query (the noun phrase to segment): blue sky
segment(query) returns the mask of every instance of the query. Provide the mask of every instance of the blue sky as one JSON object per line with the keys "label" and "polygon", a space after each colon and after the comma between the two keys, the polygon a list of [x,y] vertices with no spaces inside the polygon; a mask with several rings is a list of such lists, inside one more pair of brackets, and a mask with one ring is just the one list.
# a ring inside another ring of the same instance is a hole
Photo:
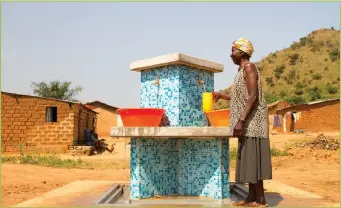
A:
{"label": "blue sky", "polygon": [[119,107],[139,107],[140,93],[140,73],[130,71],[129,66],[132,61],[171,53],[178,52],[200,57],[224,64],[224,72],[215,75],[215,91],[225,88],[231,84],[236,73],[237,69],[230,59],[231,43],[242,36],[251,40],[255,47],[255,51],[252,61],[257,61],[266,56],[271,52],[288,47],[293,42],[317,29],[334,27],[339,30],[340,20],[340,4],[335,2],[295,3],[284,2],[258,3],[243,2],[239,3],[226,2],[222,3],[120,3],[116,2],[78,3],[2,3],[2,26],[1,30],[2,44],[1,52],[2,76],[2,91],[26,94],[32,94],[31,82],[50,81],[55,79],[71,81],[74,85],[80,85],[85,89],[77,98],[83,102],[98,100]]}

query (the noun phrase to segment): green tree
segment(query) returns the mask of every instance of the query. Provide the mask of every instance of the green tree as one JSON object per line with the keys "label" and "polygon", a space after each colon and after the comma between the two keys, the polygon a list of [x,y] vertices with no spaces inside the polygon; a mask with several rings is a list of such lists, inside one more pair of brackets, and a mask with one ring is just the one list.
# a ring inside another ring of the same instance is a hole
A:
{"label": "green tree", "polygon": [[71,88],[71,82],[65,81],[62,82],[58,80],[55,80],[48,83],[44,82],[35,83],[37,82],[32,82],[33,93],[36,95],[43,97],[51,98],[70,101],[79,101],[75,99],[76,95],[82,91],[83,89],[82,87],[76,86],[75,88]]}

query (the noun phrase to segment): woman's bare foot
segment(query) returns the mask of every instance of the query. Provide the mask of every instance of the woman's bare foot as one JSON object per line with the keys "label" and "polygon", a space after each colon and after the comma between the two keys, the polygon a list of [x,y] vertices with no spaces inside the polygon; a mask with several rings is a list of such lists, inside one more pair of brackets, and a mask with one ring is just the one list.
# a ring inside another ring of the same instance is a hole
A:
{"label": "woman's bare foot", "polygon": [[232,205],[235,206],[243,206],[247,204],[255,201],[257,199],[253,196],[248,195],[245,199],[238,202],[233,202]]}
{"label": "woman's bare foot", "polygon": [[265,199],[265,197],[256,197],[256,200],[245,204],[242,206],[247,207],[268,207],[268,205]]}

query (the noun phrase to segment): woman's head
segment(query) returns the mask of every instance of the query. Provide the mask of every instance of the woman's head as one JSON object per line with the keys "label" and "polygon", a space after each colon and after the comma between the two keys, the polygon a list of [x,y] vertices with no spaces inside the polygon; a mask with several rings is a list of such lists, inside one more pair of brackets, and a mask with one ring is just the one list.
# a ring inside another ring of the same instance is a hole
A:
{"label": "woman's head", "polygon": [[232,51],[231,55],[230,56],[235,64],[239,65],[242,60],[249,60],[253,53],[254,49],[252,44],[249,40],[241,38],[233,42]]}

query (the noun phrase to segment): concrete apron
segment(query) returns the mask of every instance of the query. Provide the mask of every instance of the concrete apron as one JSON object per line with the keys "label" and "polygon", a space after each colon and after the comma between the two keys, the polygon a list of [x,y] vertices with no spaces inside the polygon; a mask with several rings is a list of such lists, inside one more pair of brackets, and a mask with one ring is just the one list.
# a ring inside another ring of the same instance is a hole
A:
{"label": "concrete apron", "polygon": [[[114,184],[120,184],[129,185],[129,181],[104,181],[78,180],[59,188],[46,193],[39,197],[26,201],[15,206],[16,207],[43,207],[52,206],[56,207],[67,206],[107,206],[109,205],[97,204],[98,200],[100,199],[111,190]],[[274,180],[270,180],[268,181],[264,181],[266,190],[266,196],[269,206],[304,206],[327,207],[340,207],[340,204],[331,203],[330,201],[326,200],[322,197],[284,184]],[[175,199],[175,197],[172,199],[166,197],[162,200],[166,206],[172,207],[172,205],[179,207],[179,203],[187,207],[190,206],[199,206],[197,205],[191,205],[191,200],[184,198]],[[154,204],[155,206],[159,207],[161,203],[149,202],[160,200],[145,199],[143,200],[138,200],[142,203],[124,205],[125,204],[116,204],[119,206],[135,206],[138,204],[140,208],[144,204],[149,207]],[[241,190],[242,188],[245,192],[249,192],[246,186],[238,185]],[[227,207],[232,205],[222,205]],[[172,204],[172,200],[176,200]],[[170,203],[168,206],[166,202]],[[110,204],[112,207],[114,204]]]}

